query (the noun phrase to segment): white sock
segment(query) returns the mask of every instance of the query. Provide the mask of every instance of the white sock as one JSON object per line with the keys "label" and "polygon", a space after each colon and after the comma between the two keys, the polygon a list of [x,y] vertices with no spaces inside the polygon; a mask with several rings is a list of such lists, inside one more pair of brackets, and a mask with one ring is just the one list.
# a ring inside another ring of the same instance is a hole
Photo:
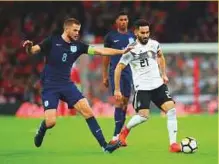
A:
{"label": "white sock", "polygon": [[119,136],[119,134],[117,134],[117,135],[112,137],[113,142],[114,141],[118,140]]}
{"label": "white sock", "polygon": [[172,143],[176,143],[177,129],[177,122],[176,113],[176,109],[174,108],[172,109],[171,109],[167,112],[166,116],[167,114],[167,127],[169,134],[169,138],[170,146]]}
{"label": "white sock", "polygon": [[127,125],[127,128],[130,129],[146,121],[148,118],[144,117],[141,116],[137,114],[138,115],[134,115],[130,120]]}

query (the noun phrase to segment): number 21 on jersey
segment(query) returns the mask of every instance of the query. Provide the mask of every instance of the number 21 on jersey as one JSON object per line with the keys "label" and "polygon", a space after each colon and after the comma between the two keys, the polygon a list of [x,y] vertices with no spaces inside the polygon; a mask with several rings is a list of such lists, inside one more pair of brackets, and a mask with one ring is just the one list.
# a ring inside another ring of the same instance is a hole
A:
{"label": "number 21 on jersey", "polygon": [[67,53],[63,53],[62,60],[64,62],[66,62],[67,58]]}
{"label": "number 21 on jersey", "polygon": [[141,59],[140,62],[141,67],[149,66],[148,59],[146,57],[145,59]]}

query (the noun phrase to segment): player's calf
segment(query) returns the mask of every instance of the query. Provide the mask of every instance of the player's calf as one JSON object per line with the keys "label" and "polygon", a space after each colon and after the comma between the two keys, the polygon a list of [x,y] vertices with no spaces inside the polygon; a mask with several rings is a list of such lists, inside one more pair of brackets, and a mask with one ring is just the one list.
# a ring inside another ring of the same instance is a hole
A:
{"label": "player's calf", "polygon": [[34,142],[36,147],[40,147],[42,143],[47,130],[50,129],[54,127],[56,123],[56,110],[54,109],[50,109],[52,110],[46,110],[45,113],[45,120],[42,121],[38,130],[37,131],[37,132],[34,138]]}
{"label": "player's calf", "polygon": [[120,131],[121,133],[122,128],[124,125],[126,118],[126,113],[128,102],[128,98],[127,98],[123,96],[122,101],[116,101],[115,108],[114,117],[115,123],[115,127],[113,137],[111,141],[110,142],[110,143],[114,143],[117,142]]}
{"label": "player's calf", "polygon": [[134,115],[129,122],[128,121],[127,127],[129,130],[134,127],[142,123],[147,121],[149,117],[148,115],[150,115],[146,112],[144,112],[144,108],[143,110],[140,110],[142,111],[137,113],[139,114]]}
{"label": "player's calf", "polygon": [[93,117],[94,115],[90,106],[86,98],[83,98],[79,100],[74,106],[75,109],[86,119]]}
{"label": "player's calf", "polygon": [[136,126],[148,120],[149,111],[145,109],[141,109],[143,110],[139,110],[138,113],[139,114],[134,115],[130,120],[127,125],[128,126],[125,126],[122,130],[119,135],[119,140],[121,141],[121,145],[123,146],[127,146],[126,139],[131,129]]}
{"label": "player's calf", "polygon": [[74,108],[80,112],[85,119],[89,128],[91,132],[98,142],[101,147],[104,148],[108,145],[107,144],[104,137],[102,133],[102,131],[96,119],[93,114],[92,110],[87,100],[88,99],[83,98],[79,100],[74,106]]}
{"label": "player's calf", "polygon": [[40,147],[43,141],[43,139],[45,135],[47,130],[53,128],[55,126],[56,122],[57,121],[50,121],[46,120],[48,121],[43,120],[40,125],[39,129],[38,129],[34,138],[34,142],[36,147]]}
{"label": "player's calf", "polygon": [[34,138],[34,143],[36,147],[40,147],[43,141],[43,139],[46,133],[47,128],[46,125],[45,120],[43,120],[40,125],[39,129],[38,129]]}

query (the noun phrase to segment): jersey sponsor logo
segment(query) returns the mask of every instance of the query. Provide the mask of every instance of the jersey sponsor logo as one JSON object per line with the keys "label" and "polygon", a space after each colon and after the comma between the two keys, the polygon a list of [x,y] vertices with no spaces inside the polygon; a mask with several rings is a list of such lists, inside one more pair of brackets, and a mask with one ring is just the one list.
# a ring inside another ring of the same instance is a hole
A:
{"label": "jersey sponsor logo", "polygon": [[130,37],[129,40],[129,44],[133,43],[134,42],[134,38]]}
{"label": "jersey sponsor logo", "polygon": [[78,52],[77,51],[77,46],[71,46],[70,49],[72,53]]}
{"label": "jersey sponsor logo", "polygon": [[114,40],[114,43],[119,42],[119,40]]}

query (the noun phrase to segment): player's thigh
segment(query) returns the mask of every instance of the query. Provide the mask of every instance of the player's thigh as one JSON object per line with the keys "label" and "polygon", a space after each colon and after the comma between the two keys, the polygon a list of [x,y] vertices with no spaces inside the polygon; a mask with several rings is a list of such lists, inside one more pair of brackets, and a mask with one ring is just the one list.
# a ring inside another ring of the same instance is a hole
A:
{"label": "player's thigh", "polygon": [[152,91],[152,100],[156,106],[163,110],[164,111],[168,111],[168,110],[173,108],[175,103],[170,94],[168,88],[166,84],[163,84],[163,85],[156,89]]}
{"label": "player's thigh", "polygon": [[122,75],[121,77],[120,84],[121,92],[123,96],[129,98],[131,93],[131,90],[132,86],[131,88],[132,84],[132,81],[131,76],[126,75]]}
{"label": "player's thigh", "polygon": [[122,98],[123,104],[123,109],[126,110],[128,105],[129,99],[129,97],[122,96],[124,97]]}
{"label": "player's thigh", "polygon": [[114,75],[115,74],[111,73],[109,75],[109,89],[112,95],[114,95],[115,86],[114,81]]}
{"label": "player's thigh", "polygon": [[[114,95],[115,86],[114,79],[114,74],[110,73],[109,80],[109,85],[110,83],[109,87],[111,94]],[[122,108],[123,108],[123,102],[124,104],[123,99],[122,97],[122,100],[118,101],[115,101],[115,105],[114,103],[115,107]],[[123,80],[120,80],[120,87],[123,87],[122,86],[122,82],[121,81]],[[121,92],[122,92],[122,88],[121,88]],[[123,96],[123,93],[122,94]]]}
{"label": "player's thigh", "polygon": [[44,108],[44,115],[47,127],[50,127],[55,125],[56,121],[56,109],[57,109],[60,96],[59,92],[54,89],[46,89],[48,90],[43,90],[42,93],[42,100]]}
{"label": "player's thigh", "polygon": [[78,89],[72,82],[71,84],[69,84],[65,86],[64,85],[61,91],[61,100],[65,101],[68,105],[69,108],[71,108],[80,100],[84,98],[84,97],[80,91]]}
{"label": "player's thigh", "polygon": [[138,90],[140,91],[136,91],[134,95],[133,102],[133,106],[137,114],[138,113],[140,113],[138,112],[143,110],[141,109],[147,110],[151,109],[150,108],[151,95],[150,91],[148,91]]}
{"label": "player's thigh", "polygon": [[123,97],[123,109],[126,110],[128,105],[129,99],[131,94],[132,82],[131,75],[130,77],[128,76],[122,76],[121,79],[122,79],[121,82],[122,83],[121,86],[121,90]]}
{"label": "player's thigh", "polygon": [[[123,74],[120,79],[120,89],[123,96],[128,97],[130,96],[131,90],[131,79],[129,80],[127,76],[123,76]],[[110,86],[109,88],[111,92],[112,95],[114,95],[115,86],[114,79],[114,73],[110,73],[109,78],[109,82]]]}
{"label": "player's thigh", "polygon": [[83,98],[79,100],[74,106],[75,109],[80,112],[82,116],[86,119],[91,117],[94,116],[91,108],[86,98]]}
{"label": "player's thigh", "polygon": [[43,105],[45,111],[51,109],[57,109],[60,97],[60,95],[59,91],[57,91],[54,89],[43,89],[42,94],[41,92],[42,97],[42,101]]}

